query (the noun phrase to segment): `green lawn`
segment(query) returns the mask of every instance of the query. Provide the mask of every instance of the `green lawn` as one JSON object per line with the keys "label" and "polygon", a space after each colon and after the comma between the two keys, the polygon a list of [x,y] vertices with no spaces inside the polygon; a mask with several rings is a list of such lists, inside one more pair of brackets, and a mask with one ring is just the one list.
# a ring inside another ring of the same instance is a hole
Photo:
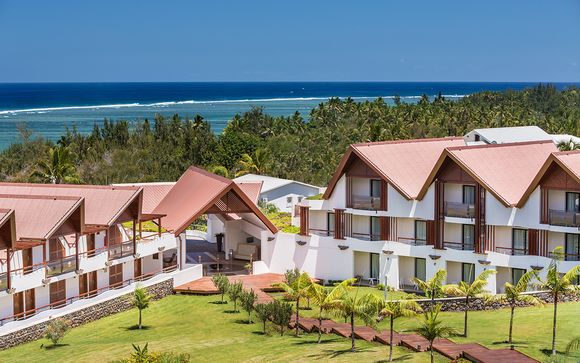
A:
{"label": "green lawn", "polygon": [[[360,350],[353,354],[347,351],[350,346],[349,340],[330,335],[324,337],[325,344],[316,345],[316,335],[312,334],[296,338],[289,334],[283,337],[274,332],[269,336],[260,335],[261,326],[257,324],[248,325],[242,322],[246,317],[246,313],[232,314],[223,311],[231,309],[230,305],[213,304],[219,298],[215,296],[195,296],[175,295],[153,303],[150,308],[144,311],[144,322],[148,329],[141,331],[128,329],[137,322],[137,311],[133,310],[122,313],[73,329],[64,339],[64,345],[53,349],[40,348],[41,344],[49,345],[45,339],[0,352],[0,362],[105,362],[128,355],[132,350],[131,343],[142,344],[149,342],[149,350],[183,352],[191,353],[192,361],[289,361],[321,360],[346,361],[375,361],[384,360],[388,352],[388,348],[379,344],[356,341]],[[545,357],[541,350],[550,346],[551,306],[544,308],[525,308],[516,311],[515,339],[519,349],[541,360]],[[506,339],[509,310],[470,312],[471,333],[469,338],[452,338],[457,341],[479,342],[490,347],[499,348],[507,345],[496,343]],[[578,316],[580,316],[580,303],[559,304],[558,347],[561,351],[570,338],[580,335]],[[404,348],[396,347],[395,356],[407,362],[428,362],[428,354],[412,353]],[[442,315],[446,322],[458,329],[462,328],[463,315],[459,313],[446,313]],[[412,329],[417,323],[416,319],[398,320],[395,327],[399,330]],[[386,328],[386,322],[380,322],[380,328]],[[438,362],[448,361],[439,355]],[[303,313],[316,313],[314,309]]]}

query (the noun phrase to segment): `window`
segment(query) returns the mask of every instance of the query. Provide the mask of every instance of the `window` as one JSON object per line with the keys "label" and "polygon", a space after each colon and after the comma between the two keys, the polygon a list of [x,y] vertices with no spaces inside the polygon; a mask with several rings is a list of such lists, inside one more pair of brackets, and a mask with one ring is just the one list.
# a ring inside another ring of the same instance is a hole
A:
{"label": "window", "polygon": [[268,199],[267,197],[263,197],[262,196],[261,201],[263,204],[267,204],[268,203]]}
{"label": "window", "polygon": [[566,242],[565,246],[566,260],[569,261],[580,261],[580,235],[576,234],[572,234],[566,233]]}
{"label": "window", "polygon": [[327,215],[327,235],[329,235],[329,236],[334,233],[335,227],[335,213],[331,212],[330,211]]}
{"label": "window", "polygon": [[566,195],[566,211],[569,212],[580,212],[580,193],[567,192]]}
{"label": "window", "polygon": [[290,196],[288,197],[287,198],[287,203],[292,203],[293,199],[293,198],[294,197]]}
{"label": "window", "polygon": [[371,179],[370,182],[370,196],[373,197],[380,197],[381,191],[380,193],[381,187],[381,180],[379,179]]}
{"label": "window", "polygon": [[523,255],[527,254],[528,236],[528,231],[524,229],[520,229],[514,228],[512,231],[512,255]]}
{"label": "window", "polygon": [[463,188],[463,204],[467,204],[471,205],[475,204],[475,187],[471,185],[464,185]]}
{"label": "window", "polygon": [[379,270],[380,258],[378,253],[370,253],[370,277],[378,280],[379,276]]}
{"label": "window", "polygon": [[463,281],[470,284],[474,282],[475,276],[475,265],[470,263],[462,263],[462,281]]}
{"label": "window", "polygon": [[426,280],[426,259],[422,258],[415,258],[415,277],[424,281]]}
{"label": "window", "polygon": [[424,245],[426,244],[427,234],[427,225],[426,221],[420,220],[416,220],[415,223],[415,243],[418,245]]}
{"label": "window", "polygon": [[462,249],[465,250],[473,250],[474,248],[475,226],[473,225],[462,225]]}
{"label": "window", "polygon": [[302,196],[298,196],[297,199],[299,204],[303,199],[303,197]]}
{"label": "window", "polygon": [[380,219],[377,217],[370,217],[370,237],[371,241],[375,241],[380,240]]}
{"label": "window", "polygon": [[512,268],[512,284],[515,285],[518,283],[521,278],[526,272],[526,270],[524,269]]}

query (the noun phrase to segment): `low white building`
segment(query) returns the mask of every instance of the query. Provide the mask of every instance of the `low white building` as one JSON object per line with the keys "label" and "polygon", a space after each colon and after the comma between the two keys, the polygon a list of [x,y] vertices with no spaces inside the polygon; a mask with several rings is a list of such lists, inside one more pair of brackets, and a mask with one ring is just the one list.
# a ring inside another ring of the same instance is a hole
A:
{"label": "low white building", "polygon": [[262,183],[258,201],[264,204],[274,204],[280,211],[292,213],[296,204],[300,203],[304,199],[308,197],[317,195],[323,192],[324,188],[292,180],[285,179],[262,175],[248,174],[235,178],[234,181],[238,183],[249,182],[255,182]]}

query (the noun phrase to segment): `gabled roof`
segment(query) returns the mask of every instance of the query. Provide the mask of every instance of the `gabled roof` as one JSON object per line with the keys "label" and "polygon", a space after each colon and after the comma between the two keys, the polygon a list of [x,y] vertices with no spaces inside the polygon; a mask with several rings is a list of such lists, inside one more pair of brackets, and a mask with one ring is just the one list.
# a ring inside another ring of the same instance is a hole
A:
{"label": "gabled roof", "polygon": [[8,248],[15,248],[16,246],[15,218],[14,209],[0,209],[0,250],[4,250]]}
{"label": "gabled roof", "polygon": [[73,233],[82,233],[84,228],[84,198],[80,197],[62,196],[30,195],[16,195],[0,194],[0,208],[14,210],[16,226],[16,236],[17,242],[43,242],[55,235],[63,235]]}
{"label": "gabled roof", "polygon": [[236,181],[236,183],[240,188],[254,203],[258,203],[259,196],[261,192],[263,186],[263,182],[242,182]]}
{"label": "gabled roof", "polygon": [[175,184],[175,182],[152,182],[150,183],[143,183],[121,184],[113,184],[113,186],[118,187],[127,187],[142,188],[143,192],[143,196],[142,209],[143,218],[154,217],[153,211],[157,205],[161,202],[173,187]]}
{"label": "gabled roof", "polygon": [[0,194],[51,196],[81,197],[85,199],[85,224],[92,226],[100,226],[104,227],[108,226],[131,219],[124,216],[124,213],[128,210],[131,205],[134,210],[130,213],[139,215],[141,206],[142,192],[141,188],[126,186],[121,187],[111,186],[53,184],[19,183],[0,183]]}
{"label": "gabled roof", "polygon": [[575,150],[573,151],[564,151],[551,153],[530,183],[518,205],[521,208],[526,202],[529,196],[536,188],[552,164],[556,164],[559,166],[579,184],[580,184],[580,150]]}
{"label": "gabled roof", "polygon": [[551,140],[551,136],[538,126],[516,126],[512,127],[507,127],[485,128],[475,129],[466,135],[467,139],[473,135],[479,135],[481,140],[489,144],[498,144],[520,142]]}
{"label": "gabled roof", "polygon": [[455,147],[447,148],[441,155],[422,188],[418,199],[422,199],[431,184],[435,179],[440,168],[448,158],[457,164],[466,172],[507,207],[517,205],[524,196],[526,190],[549,155],[557,149],[551,140],[545,141],[523,142],[505,144]]}
{"label": "gabled roof", "polygon": [[308,187],[313,188],[319,191],[320,187],[297,181],[293,180],[286,179],[263,175],[250,174],[246,174],[239,177],[233,179],[236,183],[249,182],[262,182],[262,186],[261,193],[265,193],[282,187],[288,185],[293,184],[297,184]]}
{"label": "gabled roof", "polygon": [[367,164],[372,170],[385,180],[407,199],[416,199],[426,179],[443,151],[447,147],[466,145],[462,137],[447,137],[442,138],[411,140],[401,140],[356,144],[351,145],[344,155],[323,196],[324,199],[328,199],[341,176],[345,173],[350,162],[357,157]]}
{"label": "gabled roof", "polygon": [[244,213],[254,213],[272,233],[276,233],[277,229],[263,214],[256,205],[242,190],[234,181],[192,166],[183,174],[174,186],[153,211],[154,214],[163,214],[167,216],[162,219],[162,225],[167,229],[172,231],[177,235],[183,231],[200,216],[206,213],[224,214],[233,213],[239,214]]}

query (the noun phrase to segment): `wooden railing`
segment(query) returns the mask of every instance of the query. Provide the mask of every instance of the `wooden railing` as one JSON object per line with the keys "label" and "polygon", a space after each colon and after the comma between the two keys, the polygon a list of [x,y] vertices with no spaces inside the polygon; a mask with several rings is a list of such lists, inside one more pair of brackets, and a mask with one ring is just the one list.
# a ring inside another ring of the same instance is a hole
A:
{"label": "wooden railing", "polygon": [[3,326],[5,323],[17,320],[21,320],[32,316],[40,312],[55,308],[58,308],[66,306],[76,301],[96,296],[105,291],[117,289],[127,286],[133,283],[146,280],[160,273],[164,273],[174,271],[178,266],[170,266],[165,268],[139,276],[139,277],[128,279],[113,285],[109,285],[61,300],[33,309],[1,319],[0,320],[0,326]]}
{"label": "wooden railing", "polygon": [[453,202],[445,202],[445,216],[451,217],[468,218],[475,218],[475,204],[469,204]]}
{"label": "wooden railing", "polygon": [[580,213],[576,212],[571,212],[559,210],[549,210],[549,224],[554,225],[560,226],[575,227],[580,227]]}
{"label": "wooden railing", "polygon": [[124,242],[117,244],[113,244],[109,246],[108,245],[109,257],[110,260],[124,257],[132,255],[135,253],[133,246],[133,241],[124,241]]}

